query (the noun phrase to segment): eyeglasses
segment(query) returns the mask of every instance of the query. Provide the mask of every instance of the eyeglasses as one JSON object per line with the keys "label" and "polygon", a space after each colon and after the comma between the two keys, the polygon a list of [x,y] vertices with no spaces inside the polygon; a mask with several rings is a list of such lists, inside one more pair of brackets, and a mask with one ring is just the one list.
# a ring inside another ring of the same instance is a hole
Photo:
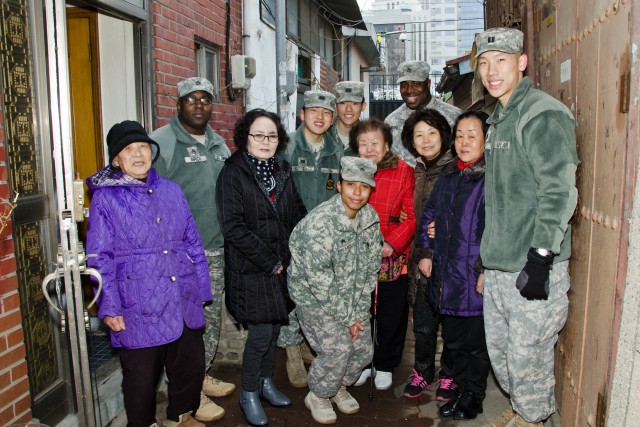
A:
{"label": "eyeglasses", "polygon": [[208,97],[198,98],[191,96],[187,96],[189,97],[182,98],[185,103],[189,105],[195,105],[199,103],[206,106],[211,105],[213,101],[212,98]]}
{"label": "eyeglasses", "polygon": [[277,135],[254,134],[253,134],[248,134],[253,137],[256,142],[263,142],[266,138],[269,142],[274,143],[279,142],[279,136]]}

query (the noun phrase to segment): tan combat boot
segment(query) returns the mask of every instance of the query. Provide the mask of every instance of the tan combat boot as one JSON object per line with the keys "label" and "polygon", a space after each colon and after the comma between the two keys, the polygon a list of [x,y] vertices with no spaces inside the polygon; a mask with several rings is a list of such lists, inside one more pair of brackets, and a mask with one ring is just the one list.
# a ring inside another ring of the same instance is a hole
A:
{"label": "tan combat boot", "polygon": [[513,422],[517,415],[513,410],[510,405],[498,418],[490,422],[483,425],[483,427],[505,427]]}
{"label": "tan combat boot", "polygon": [[221,397],[226,396],[232,393],[235,389],[235,385],[230,383],[225,382],[217,379],[209,375],[205,375],[202,388],[202,393],[208,396],[217,397]]}
{"label": "tan combat boot", "polygon": [[286,347],[287,360],[286,367],[288,378],[292,386],[299,388],[303,388],[307,386],[307,373],[303,363],[300,351],[300,346],[292,346],[290,347]]}
{"label": "tan combat boot", "polygon": [[353,396],[346,390],[345,386],[342,386],[334,397],[329,400],[336,404],[341,413],[348,414],[352,414],[356,413],[360,410],[360,406]]}
{"label": "tan combat boot", "polygon": [[513,427],[542,427],[544,423],[540,422],[528,422],[521,417],[520,415],[516,415],[514,422],[510,425]]}
{"label": "tan combat boot", "polygon": [[195,414],[195,418],[199,421],[206,422],[214,421],[219,419],[223,417],[225,413],[224,409],[217,405],[206,396],[205,394],[201,393],[200,405]]}
{"label": "tan combat boot", "polygon": [[310,364],[314,361],[315,357],[315,356],[312,350],[306,341],[303,340],[303,341],[300,346],[300,351],[302,358],[305,363]]}
{"label": "tan combat boot", "polygon": [[304,399],[305,405],[311,412],[312,418],[317,422],[321,424],[335,424],[337,421],[337,417],[334,411],[330,400],[326,398],[321,398],[310,391]]}

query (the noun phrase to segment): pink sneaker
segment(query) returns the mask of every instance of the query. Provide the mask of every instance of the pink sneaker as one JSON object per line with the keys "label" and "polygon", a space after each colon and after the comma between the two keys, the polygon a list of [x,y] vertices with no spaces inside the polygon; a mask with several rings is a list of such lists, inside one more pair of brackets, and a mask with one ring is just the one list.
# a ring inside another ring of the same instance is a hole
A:
{"label": "pink sneaker", "polygon": [[455,391],[458,387],[453,378],[449,376],[442,375],[438,380],[438,387],[436,393],[436,399],[440,401],[448,401],[456,395]]}
{"label": "pink sneaker", "polygon": [[413,369],[411,374],[409,378],[410,379],[409,383],[405,387],[403,395],[410,398],[415,398],[419,397],[422,393],[424,389],[429,388],[430,384],[426,382],[420,372],[415,369]]}

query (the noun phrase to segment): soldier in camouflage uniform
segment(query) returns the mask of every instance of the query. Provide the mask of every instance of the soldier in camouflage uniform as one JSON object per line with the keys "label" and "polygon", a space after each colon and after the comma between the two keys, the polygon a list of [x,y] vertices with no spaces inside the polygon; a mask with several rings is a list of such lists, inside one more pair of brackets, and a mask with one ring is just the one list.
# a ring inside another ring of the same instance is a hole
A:
{"label": "soldier in camouflage uniform", "polygon": [[288,271],[290,295],[296,303],[301,327],[317,356],[310,368],[308,378],[309,392],[305,399],[305,404],[316,421],[323,424],[335,423],[337,418],[332,406],[333,401],[342,413],[351,414],[359,411],[359,404],[344,388],[354,383],[363,368],[371,362],[373,355],[369,315],[371,292],[375,289],[382,251],[383,240],[377,213],[367,202],[375,183],[373,176],[377,167],[371,160],[345,156],[342,160],[342,178],[338,184],[339,194],[310,212],[294,229],[289,241],[292,258]]}
{"label": "soldier in camouflage uniform", "polygon": [[[284,158],[291,164],[293,178],[308,212],[336,194],[336,184],[340,171],[340,161],[344,151],[341,143],[335,140],[329,130],[333,122],[335,110],[335,96],[329,92],[318,90],[312,90],[304,93],[304,105],[299,117],[304,121],[296,131],[289,135],[290,139]],[[285,348],[287,356],[286,370],[291,385],[299,388],[307,386],[307,375],[303,362],[304,355],[309,363],[313,357],[304,342],[295,310],[289,314],[289,324],[282,327],[277,346]]]}
{"label": "soldier in camouflage uniform", "polygon": [[[161,146],[161,154],[154,164],[158,174],[177,182],[184,192],[204,245],[208,262],[213,300],[211,304],[205,307],[206,327],[204,336],[205,350],[205,370],[209,370],[215,356],[220,335],[222,302],[224,286],[224,263],[223,238],[217,216],[217,209],[215,199],[216,182],[225,160],[231,154],[222,137],[216,134],[208,123],[212,113],[213,86],[207,79],[195,77],[179,82],[178,89],[177,114],[172,118],[169,124],[156,130],[150,136]],[[199,408],[195,415],[198,420],[207,422],[221,418],[225,411],[206,396],[221,397],[232,393],[236,386],[205,375]]]}
{"label": "soldier in camouflage uniform", "polygon": [[358,153],[353,152],[349,145],[349,133],[353,126],[360,121],[360,117],[367,104],[364,97],[364,83],[356,81],[342,81],[333,86],[336,93],[336,102],[337,118],[330,130],[335,140],[343,143],[345,156],[358,156]]}
{"label": "soldier in camouflage uniform", "polygon": [[479,252],[484,266],[484,315],[487,345],[492,366],[500,385],[510,395],[511,405],[498,419],[486,426],[542,426],[544,420],[555,412],[554,386],[554,346],[567,317],[569,284],[568,263],[571,252],[571,234],[569,222],[577,202],[575,174],[578,163],[575,136],[575,121],[570,111],[560,102],[541,91],[534,89],[531,81],[522,75],[527,65],[527,56],[523,53],[523,33],[516,29],[498,28],[485,31],[476,37],[472,62],[489,93],[499,101],[493,114],[487,122],[491,125],[485,143],[485,227]]}
{"label": "soldier in camouflage uniform", "polygon": [[456,118],[462,112],[459,108],[431,96],[429,75],[430,67],[425,61],[405,61],[398,66],[398,73],[399,77],[397,81],[400,85],[400,93],[404,103],[389,115],[384,121],[391,127],[393,140],[391,149],[406,163],[415,168],[416,160],[402,144],[401,134],[405,121],[417,109],[434,109],[445,117],[451,127],[454,123]]}

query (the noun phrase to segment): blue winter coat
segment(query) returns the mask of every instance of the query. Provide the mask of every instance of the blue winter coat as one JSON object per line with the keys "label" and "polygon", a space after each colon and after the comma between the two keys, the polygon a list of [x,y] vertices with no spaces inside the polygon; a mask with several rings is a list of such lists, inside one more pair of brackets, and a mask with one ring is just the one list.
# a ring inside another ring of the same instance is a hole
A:
{"label": "blue winter coat", "polygon": [[92,195],[87,237],[88,265],[98,270],[104,279],[99,301],[99,318],[123,316],[126,330],[111,333],[112,346],[132,349],[156,346],[174,341],[180,337],[185,324],[192,329],[199,329],[205,326],[203,303],[212,300],[207,262],[201,240],[184,195],[177,184],[156,174],[155,169],[150,169],[145,183],[107,166],[86,180]]}
{"label": "blue winter coat", "polygon": [[[466,317],[483,315],[483,296],[475,291],[479,272],[479,257],[480,243],[484,227],[484,181],[485,163],[484,159],[459,172],[456,159],[451,163],[444,167],[424,208],[416,238],[416,259],[433,257],[432,275],[428,283],[427,295],[432,306],[442,314]],[[429,239],[427,233],[427,225],[435,219],[435,239]]]}

